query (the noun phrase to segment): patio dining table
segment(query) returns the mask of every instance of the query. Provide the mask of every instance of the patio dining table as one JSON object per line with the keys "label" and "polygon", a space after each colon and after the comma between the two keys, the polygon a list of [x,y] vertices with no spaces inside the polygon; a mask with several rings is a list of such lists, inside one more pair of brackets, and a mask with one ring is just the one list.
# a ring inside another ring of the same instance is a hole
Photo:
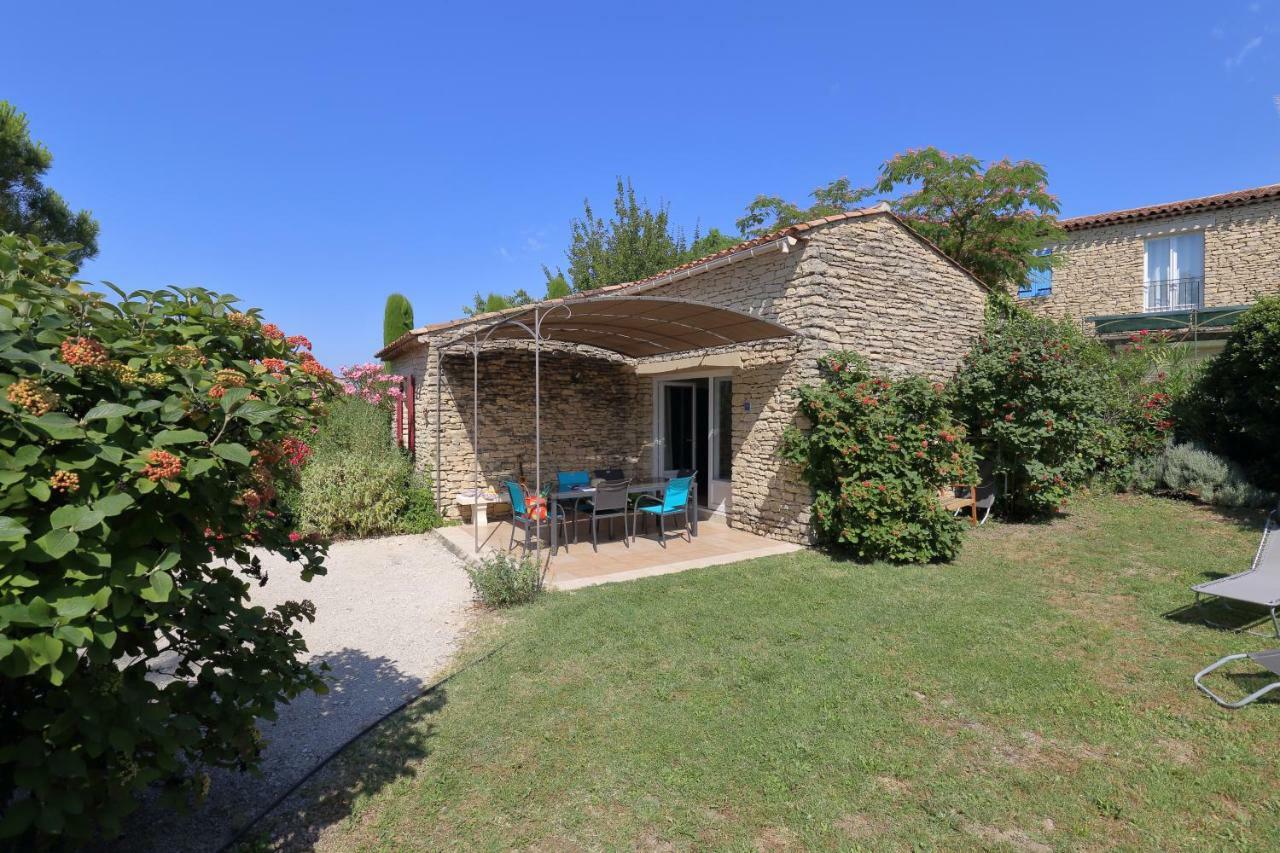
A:
{"label": "patio dining table", "polygon": [[[591,486],[582,486],[551,492],[548,497],[553,502],[590,498],[596,490]],[[668,485],[666,480],[660,481],[638,481],[630,483],[628,487],[628,494],[644,494],[661,493]],[[691,536],[697,536],[698,530],[697,495],[697,484],[695,479],[690,485],[690,492],[686,510],[690,522]],[[553,523],[550,526],[550,553],[553,557],[557,551],[557,524]]]}

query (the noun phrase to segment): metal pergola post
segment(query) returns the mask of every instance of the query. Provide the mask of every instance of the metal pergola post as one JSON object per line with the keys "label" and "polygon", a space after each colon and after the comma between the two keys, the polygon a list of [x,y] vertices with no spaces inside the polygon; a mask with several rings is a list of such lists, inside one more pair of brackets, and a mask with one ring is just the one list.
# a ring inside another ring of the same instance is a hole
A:
{"label": "metal pergola post", "polygon": [[[545,310],[535,307],[532,327],[516,319],[508,319],[489,327],[482,340],[479,328],[472,333],[473,377],[473,441],[474,449],[473,488],[473,499],[478,501],[480,497],[480,446],[478,375],[479,352],[482,344],[487,343],[497,330],[506,326],[516,326],[529,334],[534,344],[535,362],[535,385],[534,392],[535,414],[535,496],[541,497],[540,364],[541,338],[542,323],[551,312],[562,308],[567,316],[572,316],[572,309],[567,305],[561,304]],[[475,521],[475,505],[473,502],[472,519],[474,552],[478,554],[480,550],[478,526]],[[541,564],[541,520],[535,530],[535,559]],[[550,523],[555,523],[549,502],[547,508]],[[439,427],[437,427],[437,439],[439,444]],[[439,406],[439,392],[437,392],[437,406]]]}

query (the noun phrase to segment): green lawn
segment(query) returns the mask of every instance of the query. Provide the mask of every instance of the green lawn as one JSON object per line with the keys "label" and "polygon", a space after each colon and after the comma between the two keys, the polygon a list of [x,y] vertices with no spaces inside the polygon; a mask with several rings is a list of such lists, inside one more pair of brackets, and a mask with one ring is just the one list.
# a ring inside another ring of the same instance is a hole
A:
{"label": "green lawn", "polygon": [[1191,674],[1223,653],[1267,647],[1269,641],[1216,630],[1166,615],[1189,603],[1188,583],[1248,567],[1261,515],[1228,516],[1184,503],[1137,497],[1101,497],[1075,502],[1067,515],[1048,525],[989,525],[971,534],[958,563],[923,567],[863,566],[805,553],[544,597],[494,629],[485,642],[506,642],[494,656],[458,676],[431,705],[417,707],[351,750],[294,821],[306,822],[326,849],[476,848],[602,849],[920,847],[1015,848],[1273,846],[1280,842],[1280,707],[1260,703],[1245,711],[1223,712],[1193,689]]}

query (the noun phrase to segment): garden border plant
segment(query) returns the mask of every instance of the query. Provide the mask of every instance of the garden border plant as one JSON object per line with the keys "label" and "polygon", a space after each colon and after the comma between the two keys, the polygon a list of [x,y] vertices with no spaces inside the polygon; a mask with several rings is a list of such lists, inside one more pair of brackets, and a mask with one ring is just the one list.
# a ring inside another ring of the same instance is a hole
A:
{"label": "garden border plant", "polygon": [[[172,802],[200,795],[207,785],[206,766],[252,769],[262,747],[255,721],[304,690],[324,690],[320,675],[301,658],[306,649],[296,624],[314,617],[310,602],[287,602],[265,610],[249,603],[250,586],[268,582],[257,548],[282,555],[308,579],[323,572],[324,542],[300,535],[277,503],[277,490],[308,453],[305,437],[336,388],[331,375],[310,353],[310,343],[235,307],[236,298],[197,288],[123,292],[111,300],[72,280],[65,249],[10,235],[0,235],[0,632],[0,838],[25,846],[37,835],[80,841],[117,832],[144,788],[159,782]],[[149,668],[163,655],[172,680],[150,680]]]}
{"label": "garden border plant", "polygon": [[872,375],[866,359],[854,352],[834,352],[819,359],[820,384],[800,389],[800,412],[809,422],[808,428],[789,427],[783,442],[783,457],[802,466],[802,475],[815,491],[811,522],[820,544],[868,561],[923,562],[952,560],[960,550],[962,525],[945,510],[938,498],[939,490],[958,483],[970,483],[975,468],[973,452],[947,408],[943,385],[915,376],[891,380]]}

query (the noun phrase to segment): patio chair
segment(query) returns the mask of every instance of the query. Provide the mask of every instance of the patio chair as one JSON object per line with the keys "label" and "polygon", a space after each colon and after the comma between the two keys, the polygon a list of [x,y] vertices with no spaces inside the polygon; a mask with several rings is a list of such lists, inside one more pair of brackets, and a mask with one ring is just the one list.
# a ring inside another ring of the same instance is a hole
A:
{"label": "patio chair", "polygon": [[624,543],[629,548],[630,544],[627,538],[630,533],[628,520],[630,504],[628,496],[629,479],[598,483],[591,504],[591,527],[593,551],[598,551],[597,539],[598,521],[603,518],[611,524],[614,518],[621,516],[624,523]]}
{"label": "patio chair", "polygon": [[1219,705],[1231,709],[1240,708],[1253,702],[1262,696],[1280,687],[1280,680],[1273,681],[1239,700],[1232,702],[1220,697],[1201,682],[1203,677],[1230,662],[1247,658],[1274,674],[1280,677],[1280,649],[1259,652],[1234,654],[1225,656],[1196,674],[1194,681],[1197,687]]}
{"label": "patio chair", "polygon": [[689,541],[693,541],[689,517],[689,505],[692,476],[674,478],[668,481],[661,499],[647,495],[641,496],[635,507],[635,513],[644,513],[646,516],[638,516],[633,526],[633,536],[640,517],[657,517],[659,525],[659,542],[665,549],[665,518],[677,514],[683,517],[685,529],[688,531]]}
{"label": "patio chair", "polygon": [[[1199,608],[1202,594],[1258,606],[1268,610],[1275,636],[1280,639],[1280,622],[1277,618],[1276,610],[1280,605],[1280,521],[1280,508],[1268,514],[1258,551],[1249,570],[1227,577],[1192,586],[1196,596],[1195,605]],[[1224,628],[1205,619],[1206,623]]]}
{"label": "patio chair", "polygon": [[[960,486],[955,488],[954,492],[956,497],[970,498],[970,489],[976,488],[976,506],[979,516],[977,523],[979,526],[986,523],[991,513],[996,497],[994,484],[974,486]],[[955,517],[972,512],[967,503],[964,507],[959,507],[954,512]]]}
{"label": "patio chair", "polygon": [[530,516],[527,509],[526,492],[517,482],[507,480],[504,484],[510,497],[512,512],[512,528],[508,551],[514,549],[515,533],[518,527],[524,530],[523,546],[526,552],[529,550],[531,534],[536,535],[536,531],[544,523],[560,523],[564,531],[563,543],[568,550],[568,531],[566,518],[563,508],[553,502],[548,502],[547,507],[548,516],[546,522],[539,521]]}
{"label": "patio chair", "polygon": [[[567,491],[576,487],[588,487],[591,483],[591,476],[586,469],[577,471],[558,471],[555,476],[556,486],[557,491]],[[580,497],[558,499],[559,506],[571,515],[573,534],[576,543],[578,521],[580,512],[590,512],[590,498],[585,495]]]}

